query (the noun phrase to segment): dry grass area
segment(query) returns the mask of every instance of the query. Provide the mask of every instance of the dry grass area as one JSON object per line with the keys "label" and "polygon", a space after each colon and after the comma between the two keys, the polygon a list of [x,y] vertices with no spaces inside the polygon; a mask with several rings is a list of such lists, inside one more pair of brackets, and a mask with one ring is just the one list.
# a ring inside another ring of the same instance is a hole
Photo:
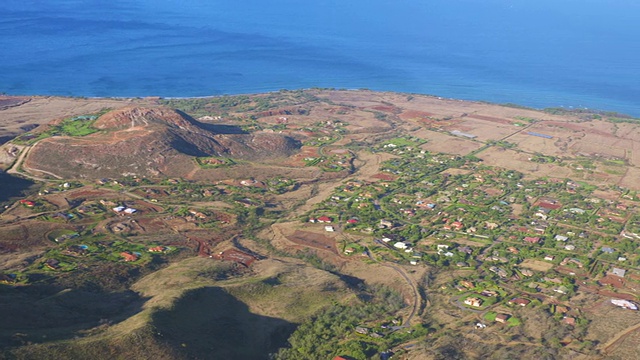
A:
{"label": "dry grass area", "polygon": [[315,248],[321,250],[330,251],[337,254],[337,250],[335,246],[335,242],[334,239],[318,233],[313,232],[296,230],[294,233],[287,237],[291,241],[295,243],[304,247],[308,247]]}
{"label": "dry grass area", "polygon": [[526,259],[519,265],[522,267],[528,268],[532,270],[543,272],[547,272],[553,268],[553,264],[549,262],[542,261],[531,259]]}
{"label": "dry grass area", "polygon": [[457,137],[446,133],[427,130],[422,130],[413,134],[428,141],[427,143],[422,145],[421,148],[432,152],[441,152],[459,155],[466,155],[480,148],[483,144],[479,142],[466,139],[461,137]]}
{"label": "dry grass area", "polygon": [[584,312],[586,316],[591,321],[586,337],[587,340],[596,341],[601,344],[607,344],[611,339],[615,340],[617,336],[625,334],[627,330],[636,325],[640,322],[640,312],[623,309],[612,304],[606,299],[601,306],[598,306]]}
{"label": "dry grass area", "polygon": [[20,105],[2,109],[0,109],[0,139],[4,136],[14,136],[24,132],[24,129],[47,123],[55,119],[94,113],[106,108],[115,108],[133,104],[133,103],[142,105],[154,103],[156,101],[149,99],[88,99],[53,97],[33,97],[30,101]]}
{"label": "dry grass area", "polygon": [[486,165],[490,166],[494,166],[511,169],[525,173],[528,178],[551,177],[556,177],[563,178],[570,177],[574,173],[570,168],[561,166],[554,164],[543,164],[535,163],[529,160],[532,155],[511,150],[494,147],[490,147],[477,155],[477,157],[481,158]]}

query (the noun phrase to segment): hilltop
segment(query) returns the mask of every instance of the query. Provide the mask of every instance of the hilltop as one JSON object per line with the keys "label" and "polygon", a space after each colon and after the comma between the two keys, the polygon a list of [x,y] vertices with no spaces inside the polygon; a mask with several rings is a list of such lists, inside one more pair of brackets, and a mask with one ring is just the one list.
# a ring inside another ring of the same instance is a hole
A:
{"label": "hilltop", "polygon": [[[32,172],[48,174],[61,178],[90,178],[113,177],[129,175],[157,177],[161,176],[184,177],[196,167],[192,157],[224,156],[235,159],[249,160],[276,159],[286,157],[297,151],[299,142],[287,136],[259,131],[248,133],[237,127],[220,127],[199,122],[186,114],[162,107],[141,107],[129,106],[107,112],[94,120],[78,118],[66,121],[56,120],[32,132],[32,136],[39,140],[33,143],[23,165],[24,169]],[[83,126],[89,131],[81,137],[73,133],[47,137],[41,135],[51,129],[62,124],[70,127],[83,122],[93,122]]]}

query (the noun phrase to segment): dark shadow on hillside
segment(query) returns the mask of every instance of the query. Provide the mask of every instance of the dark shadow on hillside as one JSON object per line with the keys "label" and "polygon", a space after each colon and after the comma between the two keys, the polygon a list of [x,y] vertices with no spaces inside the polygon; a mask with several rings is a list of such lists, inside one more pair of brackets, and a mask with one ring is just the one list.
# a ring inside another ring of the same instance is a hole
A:
{"label": "dark shadow on hillside", "polygon": [[234,125],[218,124],[204,123],[197,120],[192,117],[181,110],[175,109],[175,111],[193,124],[199,127],[212,132],[216,134],[248,134],[248,132],[244,131],[241,127]]}
{"label": "dark shadow on hillside", "polygon": [[269,354],[286,344],[286,340],[295,329],[295,325],[284,320],[259,315],[251,313],[246,305],[222,289],[215,287],[208,287],[191,291],[178,300],[173,309],[156,313],[153,318],[153,323],[163,339],[190,358],[215,359],[267,359]]}
{"label": "dark shadow on hillside", "polygon": [[100,327],[105,327],[122,321],[141,311],[143,305],[147,299],[141,297],[133,291],[107,292],[94,292],[81,290],[63,289],[57,286],[42,284],[14,287],[6,285],[0,285],[0,349],[12,346],[19,346],[30,342],[35,343],[46,342],[73,338],[77,336],[82,336],[85,331]]}
{"label": "dark shadow on hillside", "polygon": [[243,134],[250,134],[246,131],[241,128],[241,127],[233,125],[218,124],[214,124],[206,123],[199,122],[198,125],[202,128],[206,130],[210,131],[216,134],[236,134],[234,135]]}
{"label": "dark shadow on hillside", "polygon": [[25,191],[35,184],[33,181],[28,180],[8,174],[4,172],[0,172],[0,202],[6,201],[12,198],[18,197],[23,195]]}

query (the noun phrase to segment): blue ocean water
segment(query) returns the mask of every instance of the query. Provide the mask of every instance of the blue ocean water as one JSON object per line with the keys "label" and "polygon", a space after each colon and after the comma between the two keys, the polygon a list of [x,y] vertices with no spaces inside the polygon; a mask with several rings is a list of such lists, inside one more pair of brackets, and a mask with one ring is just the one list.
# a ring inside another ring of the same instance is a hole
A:
{"label": "blue ocean water", "polygon": [[84,96],[199,96],[246,93],[315,87],[360,88],[430,94],[446,97],[518,104],[536,107],[565,106],[612,110],[640,117],[640,0],[327,0],[236,0],[3,0],[0,4],[0,91],[12,94],[46,94]]}

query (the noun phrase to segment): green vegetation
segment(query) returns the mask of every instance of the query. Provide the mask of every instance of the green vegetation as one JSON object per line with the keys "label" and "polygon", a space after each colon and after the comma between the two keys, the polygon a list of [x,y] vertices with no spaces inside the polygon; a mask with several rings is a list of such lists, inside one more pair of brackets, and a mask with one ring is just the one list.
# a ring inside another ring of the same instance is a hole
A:
{"label": "green vegetation", "polygon": [[204,169],[215,168],[228,167],[233,166],[237,164],[237,162],[230,158],[212,157],[196,157],[195,160],[200,167]]}
{"label": "green vegetation", "polygon": [[[325,359],[340,355],[347,355],[357,359],[368,359],[377,352],[383,351],[399,341],[407,341],[402,337],[385,336],[380,338],[364,337],[354,331],[357,326],[366,326],[371,322],[377,322],[390,317],[405,304],[400,295],[385,288],[375,287],[362,294],[361,298],[366,299],[350,305],[334,304],[299,326],[289,339],[290,347],[282,349],[276,354],[276,359]],[[424,335],[426,331],[415,335]]]}
{"label": "green vegetation", "polygon": [[13,140],[18,144],[28,144],[30,145],[42,139],[54,136],[68,136],[79,137],[88,135],[100,131],[92,126],[97,118],[110,110],[111,109],[104,109],[96,114],[77,116],[64,119],[59,124],[50,126],[47,130],[36,134],[28,133],[24,134]]}

